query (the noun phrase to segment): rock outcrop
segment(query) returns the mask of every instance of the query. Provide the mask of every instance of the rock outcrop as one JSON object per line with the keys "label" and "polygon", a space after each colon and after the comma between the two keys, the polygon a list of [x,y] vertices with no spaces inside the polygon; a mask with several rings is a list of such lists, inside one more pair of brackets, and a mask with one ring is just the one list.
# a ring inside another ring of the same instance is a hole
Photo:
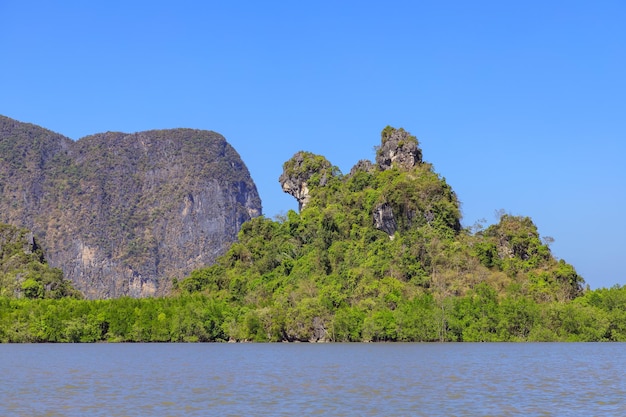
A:
{"label": "rock outcrop", "polygon": [[[386,126],[381,133],[381,143],[376,149],[376,163],[366,160],[359,160],[343,179],[350,182],[350,191],[358,191],[371,186],[370,180],[377,172],[397,170],[386,178],[391,179],[399,175],[403,179],[393,181],[383,188],[383,192],[371,209],[372,223],[375,228],[384,232],[392,239],[397,230],[405,230],[415,224],[431,224],[435,219],[435,212],[440,211],[440,206],[450,204],[452,208],[457,205],[456,197],[443,180],[435,182],[430,186],[425,186],[416,178],[432,170],[432,165],[422,162],[422,153],[417,138],[404,130]],[[297,199],[301,210],[305,208],[317,190],[326,185],[331,176],[339,178],[340,173],[325,157],[306,152],[300,151],[283,165],[283,172],[279,180],[284,191]],[[456,230],[460,229],[460,223],[456,216],[451,216],[442,223],[452,222],[451,226]],[[443,203],[439,202],[444,195],[447,202]],[[414,197],[417,192],[421,198]]]}
{"label": "rock outcrop", "polygon": [[376,165],[374,165],[371,161],[367,160],[359,160],[351,169],[349,175],[352,176],[359,172],[373,173],[376,169]]}
{"label": "rock outcrop", "polygon": [[379,230],[381,230],[388,234],[391,238],[397,230],[397,223],[394,216],[392,206],[387,203],[383,203],[376,206],[373,211],[374,227]]}
{"label": "rock outcrop", "polygon": [[[423,162],[422,153],[417,138],[404,130],[386,126],[381,133],[381,144],[376,149],[376,163],[362,159],[354,165],[347,176],[343,176],[325,157],[302,151],[298,152],[283,165],[283,172],[279,179],[283,190],[296,198],[302,211],[314,198],[317,205],[324,205],[329,192],[321,192],[323,187],[327,186],[331,179],[350,182],[349,189],[354,192],[373,187],[381,187],[382,191],[371,208],[372,224],[376,229],[383,231],[392,239],[395,233],[416,225],[440,223],[449,226],[456,231],[460,230],[460,215],[457,217],[458,203],[456,197],[443,178],[428,184],[420,180],[432,175],[432,165]],[[386,177],[389,183],[381,184],[372,184],[372,178],[382,171],[389,171]],[[450,213],[445,219],[437,218],[436,213],[441,212],[445,205]]]}
{"label": "rock outcrop", "polygon": [[234,241],[242,223],[261,214],[260,198],[248,171],[238,154],[221,135],[210,131],[187,129],[155,130],[131,134],[111,132],[89,136],[75,141],[40,127],[0,116],[0,221],[29,228],[44,246],[49,265],[62,269],[66,277],[90,299],[123,296],[141,297],[167,294],[172,278],[181,278],[194,269],[211,263]]}
{"label": "rock outcrop", "polygon": [[376,162],[381,170],[386,170],[391,168],[394,164],[402,169],[409,170],[422,162],[422,153],[416,138],[402,128],[395,129],[388,126],[382,131],[381,138],[381,144],[377,151]]}
{"label": "rock outcrop", "polygon": [[299,206],[299,210],[303,210],[308,202],[310,197],[310,186],[325,186],[330,176],[335,175],[335,169],[326,158],[309,152],[299,151],[292,158],[283,164],[283,172],[279,178],[279,181],[284,192],[289,194],[297,199]]}
{"label": "rock outcrop", "polygon": [[[422,163],[422,153],[416,137],[411,135],[402,128],[396,129],[388,126],[381,132],[381,145],[377,148],[376,163],[379,170],[383,171],[391,169],[395,166],[399,169],[407,171],[412,169],[417,165]],[[376,206],[373,211],[374,227],[385,232],[392,238],[398,227],[398,223],[394,215],[394,211],[391,205],[385,202]],[[411,223],[414,213],[410,210],[404,214],[407,221]]]}

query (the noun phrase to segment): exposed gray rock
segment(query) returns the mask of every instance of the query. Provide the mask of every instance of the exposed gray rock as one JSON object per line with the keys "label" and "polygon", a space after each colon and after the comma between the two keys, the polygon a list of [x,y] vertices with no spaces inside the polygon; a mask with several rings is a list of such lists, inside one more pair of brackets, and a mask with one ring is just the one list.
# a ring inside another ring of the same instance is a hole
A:
{"label": "exposed gray rock", "polygon": [[371,161],[367,160],[359,160],[351,169],[349,175],[352,176],[357,172],[361,171],[364,172],[371,173],[375,171],[376,167]]}
{"label": "exposed gray rock", "polygon": [[328,341],[328,332],[325,326],[324,322],[322,318],[316,316],[313,318],[312,329],[312,333],[309,339],[309,343],[320,343]]}
{"label": "exposed gray rock", "polygon": [[66,277],[90,299],[124,296],[142,297],[167,294],[172,278],[182,278],[194,269],[211,263],[234,242],[242,223],[261,214],[260,198],[248,171],[238,154],[221,135],[210,131],[187,129],[156,130],[131,134],[111,132],[85,137],[76,142],[40,127],[0,116],[0,221],[31,229],[44,247],[49,264],[62,269]]}
{"label": "exposed gray rock", "polygon": [[299,206],[299,210],[303,210],[310,198],[310,186],[317,186],[323,187],[334,173],[334,168],[326,158],[309,152],[299,151],[289,160],[283,164],[283,173],[279,176],[279,181],[284,192],[289,194],[297,199]]}
{"label": "exposed gray rock", "polygon": [[382,131],[381,140],[381,144],[377,151],[376,162],[381,170],[386,170],[391,168],[394,164],[403,169],[408,170],[422,162],[422,152],[418,145],[417,139],[401,128],[395,129],[388,126]]}
{"label": "exposed gray rock", "polygon": [[397,223],[394,217],[393,211],[391,206],[387,203],[383,203],[375,207],[373,211],[374,225],[375,229],[381,230],[388,234],[390,237],[393,236],[397,229]]}
{"label": "exposed gray rock", "polygon": [[294,197],[298,202],[298,208],[300,212],[305,206],[308,202],[310,198],[310,192],[306,181],[299,181],[294,178],[286,178],[281,175],[280,180],[283,191],[288,194]]}

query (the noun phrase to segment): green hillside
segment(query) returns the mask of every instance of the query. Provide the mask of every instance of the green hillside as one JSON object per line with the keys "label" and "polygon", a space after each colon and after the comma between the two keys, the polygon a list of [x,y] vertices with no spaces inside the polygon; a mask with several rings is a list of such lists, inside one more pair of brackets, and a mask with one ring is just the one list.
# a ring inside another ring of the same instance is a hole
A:
{"label": "green hillside", "polygon": [[[290,210],[283,219],[256,218],[243,225],[236,242],[213,266],[195,271],[177,286],[180,293],[203,293],[241,308],[241,316],[232,324],[236,329],[230,338],[258,340],[329,340],[342,341],[512,339],[529,337],[535,312],[514,310],[551,302],[567,303],[582,294],[584,281],[570,264],[555,259],[530,218],[503,214],[497,224],[478,230],[462,228],[459,202],[453,190],[423,157],[417,139],[403,130],[388,127],[383,130],[375,162],[361,161],[345,176],[322,156],[301,151],[285,164],[281,182],[285,190],[298,198],[302,208],[300,214]],[[476,320],[488,316],[489,302],[511,306],[512,314],[530,315],[522,322],[510,322],[507,329],[498,329],[499,323]]]}
{"label": "green hillside", "polygon": [[[213,265],[198,269],[182,280],[173,280],[173,293],[165,297],[136,299],[125,297],[102,300],[61,299],[51,300],[31,299],[23,287],[25,274],[6,280],[0,302],[0,342],[120,342],[307,341],[316,342],[443,341],[447,342],[510,341],[626,341],[626,286],[588,290],[572,265],[553,256],[548,245],[552,238],[543,238],[530,218],[502,213],[495,225],[462,228],[459,201],[451,187],[423,158],[417,139],[403,129],[384,128],[374,161],[361,161],[345,176],[323,156],[298,151],[285,165],[279,181],[284,191],[296,197],[301,210],[273,220],[258,216],[242,225],[237,241]],[[31,257],[17,245],[12,256]]]}

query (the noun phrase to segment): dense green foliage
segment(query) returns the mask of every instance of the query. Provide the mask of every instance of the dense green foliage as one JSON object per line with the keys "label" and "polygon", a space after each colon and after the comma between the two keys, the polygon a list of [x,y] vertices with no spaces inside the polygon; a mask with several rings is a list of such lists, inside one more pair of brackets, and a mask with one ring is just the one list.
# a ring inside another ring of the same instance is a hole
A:
{"label": "dense green foliage", "polygon": [[[244,224],[234,245],[215,265],[195,271],[176,286],[181,294],[202,293],[247,312],[238,323],[238,333],[229,335],[235,339],[266,340],[406,341],[414,340],[527,340],[577,338],[569,333],[561,334],[555,318],[565,306],[580,306],[571,301],[581,295],[584,281],[569,264],[553,257],[530,218],[502,214],[498,223],[483,230],[461,229],[459,203],[450,186],[433,169],[432,165],[421,161],[421,152],[418,148],[414,166],[393,164],[384,169],[371,163],[344,176],[336,172],[323,183],[309,181],[310,201],[300,214],[290,210],[282,219],[256,218]],[[387,126],[383,131],[377,157],[389,161],[400,153],[407,143],[417,144],[417,139]],[[326,171],[331,165],[316,155],[301,152],[296,156],[309,158],[310,162],[298,160],[298,166],[307,167],[306,178],[315,178],[315,166]],[[402,138],[390,151],[391,137]],[[289,160],[284,169],[294,169]],[[384,148],[390,155],[382,155]]]}
{"label": "dense green foliage", "polygon": [[216,342],[232,340],[266,341],[307,340],[316,325],[315,316],[327,311],[333,312],[325,320],[327,341],[626,341],[626,286],[590,291],[570,302],[540,302],[512,291],[505,295],[498,294],[489,284],[482,283],[462,296],[450,297],[443,301],[427,293],[400,300],[390,285],[389,279],[373,292],[385,293],[380,302],[388,307],[375,306],[376,301],[353,306],[346,305],[333,309],[309,297],[285,310],[278,304],[255,308],[200,294],[162,298],[91,300],[65,298],[57,300],[12,299],[0,296],[0,342]]}
{"label": "dense green foliage", "polygon": [[136,299],[126,297],[107,300],[79,300],[66,298],[59,300],[36,300],[0,298],[0,342],[96,342],[100,341],[121,342],[173,342],[220,341],[225,340],[226,334],[222,328],[227,308],[223,303],[200,296],[189,297]]}
{"label": "dense green foliage", "polygon": [[70,281],[64,279],[62,270],[50,267],[45,260],[42,250],[35,241],[32,235],[28,230],[0,223],[0,296],[9,297],[24,297],[33,299],[50,298],[55,299],[65,297],[81,298],[80,292],[73,288]]}
{"label": "dense green foliage", "polygon": [[[349,175],[343,175],[324,158],[300,151],[297,163],[285,163],[286,174],[308,181],[309,201],[299,214],[294,211],[274,220],[258,217],[247,222],[241,227],[237,242],[211,266],[193,271],[186,279],[174,282],[174,295],[164,298],[133,299],[128,298],[94,301],[64,299],[60,300],[0,299],[0,342],[182,341],[618,341],[626,341],[626,287],[584,291],[584,281],[569,263],[556,259],[530,218],[501,213],[497,223],[486,227],[461,228],[460,204],[450,186],[422,158],[416,139],[405,132],[388,127],[383,132],[377,158],[384,158],[384,164],[359,163]],[[396,165],[394,147],[410,149],[413,153]]]}

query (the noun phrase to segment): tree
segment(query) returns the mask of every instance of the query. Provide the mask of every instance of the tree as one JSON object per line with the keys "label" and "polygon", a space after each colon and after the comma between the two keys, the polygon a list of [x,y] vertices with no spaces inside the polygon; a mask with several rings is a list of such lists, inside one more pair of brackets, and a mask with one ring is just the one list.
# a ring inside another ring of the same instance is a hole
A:
{"label": "tree", "polygon": [[35,299],[38,298],[43,298],[44,292],[44,288],[41,282],[36,280],[32,278],[28,278],[22,283],[21,287],[22,291],[27,298]]}

